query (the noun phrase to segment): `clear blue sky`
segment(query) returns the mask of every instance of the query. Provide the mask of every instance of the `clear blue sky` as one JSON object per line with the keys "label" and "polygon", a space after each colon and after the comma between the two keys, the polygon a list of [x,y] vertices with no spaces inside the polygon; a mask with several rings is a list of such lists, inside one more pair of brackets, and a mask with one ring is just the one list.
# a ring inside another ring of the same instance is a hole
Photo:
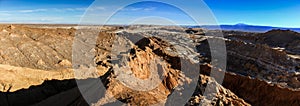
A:
{"label": "clear blue sky", "polygon": [[[117,8],[117,0],[105,0],[109,3],[103,3],[99,6],[94,6],[94,8],[90,8],[89,12],[85,11],[95,0],[0,0],[0,22],[3,23],[71,23],[78,24],[84,14],[93,17],[88,20],[101,20],[102,17],[109,14],[112,8]],[[234,24],[241,23],[257,25],[262,25],[284,27],[300,27],[300,0],[204,0],[204,1],[213,13],[219,25],[220,24]],[[116,24],[121,24],[133,22],[148,23],[159,23],[163,24],[168,22],[162,20],[161,22],[154,18],[147,18],[147,16],[153,16],[163,17],[168,20],[179,24],[193,24],[192,20],[189,16],[179,9],[166,4],[150,2],[146,2],[142,3],[138,3],[130,5],[122,9],[116,14],[112,18],[109,23]],[[201,8],[195,5],[187,5],[186,7],[196,10],[201,10]],[[138,17],[146,17],[145,19],[137,20],[132,20]],[[196,15],[196,12],[192,13]],[[205,24],[210,24],[209,22]],[[191,3],[193,0],[190,0]]]}

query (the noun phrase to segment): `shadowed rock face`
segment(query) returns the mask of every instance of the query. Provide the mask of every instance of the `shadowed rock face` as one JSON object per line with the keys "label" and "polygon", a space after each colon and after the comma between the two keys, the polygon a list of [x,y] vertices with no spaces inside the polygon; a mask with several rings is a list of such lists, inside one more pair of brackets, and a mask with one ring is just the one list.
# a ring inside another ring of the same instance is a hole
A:
{"label": "shadowed rock face", "polygon": [[[56,100],[56,101],[49,102],[50,104],[48,105],[54,104],[57,102],[63,103],[67,105],[72,103],[81,96],[80,93],[76,87],[76,83],[75,80],[66,80],[62,81],[54,80],[52,81],[47,81],[42,84],[37,86],[33,86],[28,89],[24,89],[13,92],[5,93],[6,92],[1,92],[0,95],[1,100],[0,101],[0,105],[3,106],[10,106],[29,105],[34,104],[46,100],[50,97],[56,95],[61,95],[60,101],[58,97]],[[68,94],[62,94],[65,92],[71,92]]]}

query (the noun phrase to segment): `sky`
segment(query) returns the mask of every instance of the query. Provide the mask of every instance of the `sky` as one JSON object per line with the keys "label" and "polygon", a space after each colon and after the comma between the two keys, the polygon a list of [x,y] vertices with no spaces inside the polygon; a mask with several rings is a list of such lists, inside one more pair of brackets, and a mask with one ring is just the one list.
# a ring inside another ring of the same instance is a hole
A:
{"label": "sky", "polygon": [[212,25],[219,24],[217,25],[229,24],[229,25],[241,23],[255,25],[282,27],[296,27],[300,28],[300,0],[188,0],[163,0],[156,0],[152,1],[150,0],[142,2],[135,2],[143,0],[66,0],[0,0],[0,23],[37,23],[60,24],[134,24],[132,23],[141,24],[160,24],[164,25],[166,24],[195,25],[201,24],[202,25]]}

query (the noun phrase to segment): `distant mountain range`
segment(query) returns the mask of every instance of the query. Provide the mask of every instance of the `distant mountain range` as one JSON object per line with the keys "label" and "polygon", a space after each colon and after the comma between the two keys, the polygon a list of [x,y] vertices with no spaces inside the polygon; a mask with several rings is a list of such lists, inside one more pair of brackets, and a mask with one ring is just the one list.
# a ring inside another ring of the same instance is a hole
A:
{"label": "distant mountain range", "polygon": [[247,24],[239,23],[240,24],[232,25],[221,25],[219,26],[215,25],[211,25],[195,26],[188,26],[191,28],[203,28],[211,30],[213,30],[221,28],[223,30],[232,30],[236,31],[253,32],[266,32],[270,30],[277,29],[286,30],[290,30],[298,32],[300,32],[300,28],[288,28],[280,27],[264,26],[248,25]]}

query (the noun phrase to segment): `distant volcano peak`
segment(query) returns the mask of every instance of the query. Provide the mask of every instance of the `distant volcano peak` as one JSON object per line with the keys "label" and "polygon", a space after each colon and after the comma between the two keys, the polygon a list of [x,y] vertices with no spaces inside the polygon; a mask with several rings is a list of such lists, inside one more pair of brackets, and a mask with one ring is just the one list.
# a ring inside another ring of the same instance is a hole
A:
{"label": "distant volcano peak", "polygon": [[248,26],[248,24],[243,23],[239,23],[235,25],[242,26]]}

